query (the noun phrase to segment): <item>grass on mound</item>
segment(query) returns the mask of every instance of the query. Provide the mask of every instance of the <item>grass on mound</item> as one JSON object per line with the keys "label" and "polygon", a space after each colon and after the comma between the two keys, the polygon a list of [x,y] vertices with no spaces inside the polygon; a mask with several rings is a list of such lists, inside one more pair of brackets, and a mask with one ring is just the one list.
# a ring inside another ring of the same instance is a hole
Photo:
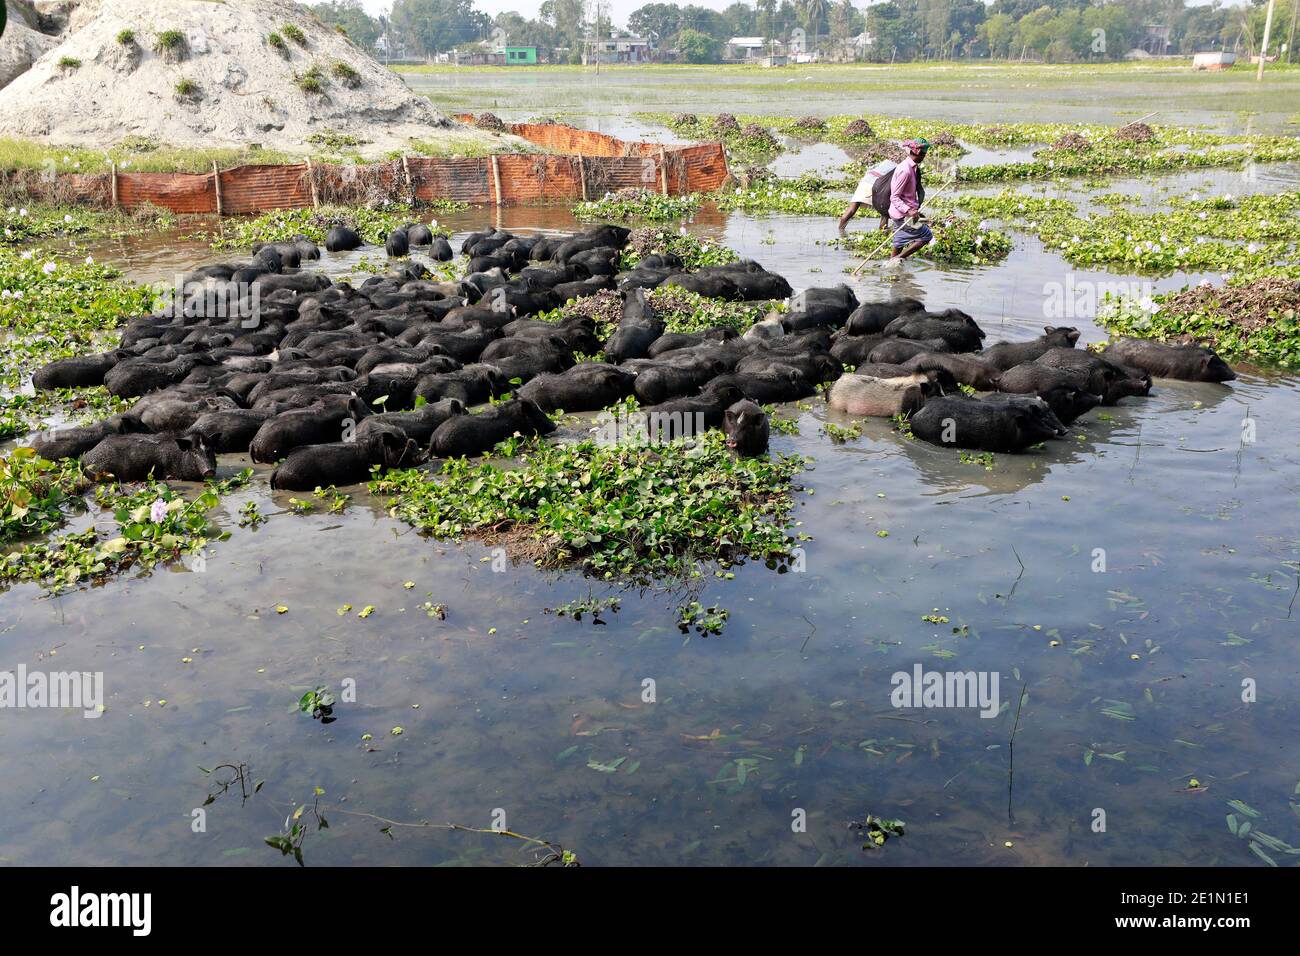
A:
{"label": "grass on mound", "polygon": [[0,171],[17,170],[45,171],[51,169],[60,174],[83,173],[109,173],[112,162],[116,162],[120,172],[174,172],[211,173],[213,161],[222,169],[248,164],[276,164],[301,162],[300,156],[277,150],[251,147],[195,148],[168,146],[140,138],[129,138],[107,149],[50,145],[0,136]]}
{"label": "grass on mound", "polygon": [[753,558],[776,563],[789,558],[797,543],[789,534],[793,478],[804,462],[797,457],[737,459],[726,448],[720,433],[710,431],[692,446],[680,440],[660,445],[578,443],[565,445],[536,441],[525,444],[517,466],[450,458],[436,476],[419,470],[392,472],[370,484],[371,493],[389,498],[390,513],[427,534],[442,538],[474,538],[506,549],[545,568],[573,567],[598,577],[644,583],[700,576],[700,563],[718,563],[725,567]]}

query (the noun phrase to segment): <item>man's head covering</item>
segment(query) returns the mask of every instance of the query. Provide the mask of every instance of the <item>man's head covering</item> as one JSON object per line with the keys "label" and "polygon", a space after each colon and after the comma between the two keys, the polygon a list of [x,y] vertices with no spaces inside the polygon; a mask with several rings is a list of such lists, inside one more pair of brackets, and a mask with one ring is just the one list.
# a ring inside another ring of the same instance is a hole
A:
{"label": "man's head covering", "polygon": [[921,136],[916,139],[905,141],[903,145],[907,148],[910,154],[915,158],[922,156],[927,152],[930,147],[929,141]]}

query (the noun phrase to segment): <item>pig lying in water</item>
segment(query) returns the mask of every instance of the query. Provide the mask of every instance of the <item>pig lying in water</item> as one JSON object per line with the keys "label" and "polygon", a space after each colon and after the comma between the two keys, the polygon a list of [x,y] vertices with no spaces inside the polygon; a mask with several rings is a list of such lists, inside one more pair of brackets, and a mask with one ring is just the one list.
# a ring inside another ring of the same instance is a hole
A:
{"label": "pig lying in water", "polygon": [[831,388],[828,401],[831,408],[855,416],[890,417],[900,414],[910,414],[921,408],[932,385],[930,378],[921,372],[909,375],[891,378],[879,378],[867,375],[847,374],[840,377]]}
{"label": "pig lying in water", "polygon": [[284,461],[273,470],[270,481],[272,488],[280,490],[312,490],[318,487],[341,486],[361,483],[369,479],[372,466],[379,465],[387,468],[406,467],[418,464],[421,457],[415,444],[400,430],[390,425],[367,429],[365,436],[357,436],[353,441],[304,446],[293,450]]}
{"label": "pig lying in water", "polygon": [[149,478],[200,481],[210,478],[215,474],[216,463],[214,454],[201,437],[142,434],[108,435],[81,458],[81,464],[86,473],[98,481],[110,475],[121,482],[142,481]]}
{"label": "pig lying in water", "polygon": [[944,446],[996,452],[1018,452],[1057,436],[1064,430],[1044,401],[1035,397],[1002,395],[993,400],[983,400],[961,397],[942,397],[929,400],[910,420],[912,434],[930,443]]}
{"label": "pig lying in water", "polygon": [[1222,382],[1234,380],[1236,376],[1227,363],[1211,350],[1190,345],[1179,346],[1131,338],[1121,338],[1108,346],[1103,354],[1111,361],[1139,369],[1153,376],[1203,382]]}

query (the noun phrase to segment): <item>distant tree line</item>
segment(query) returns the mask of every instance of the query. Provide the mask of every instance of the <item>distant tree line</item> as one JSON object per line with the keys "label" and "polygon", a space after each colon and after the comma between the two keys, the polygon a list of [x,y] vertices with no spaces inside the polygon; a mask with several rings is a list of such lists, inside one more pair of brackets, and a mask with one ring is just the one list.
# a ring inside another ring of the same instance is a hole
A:
{"label": "distant tree line", "polygon": [[[752,5],[737,1],[720,11],[693,4],[649,3],[632,12],[623,31],[607,20],[596,21],[600,7],[588,0],[544,0],[533,19],[511,11],[490,18],[469,0],[393,0],[389,14],[371,17],[357,0],[334,0],[309,5],[322,21],[336,25],[367,50],[398,48],[410,56],[427,57],[486,41],[537,47],[544,61],[580,63],[585,40],[618,32],[652,39],[663,59],[716,63],[727,54],[727,41],[740,35],[789,42],[799,30],[803,51],[882,62],[980,58],[1066,62],[1118,60],[1137,48],[1154,55],[1225,49],[1249,55],[1259,52],[1267,0],[1251,0],[1240,6],[1225,6],[1221,0],[1194,6],[1186,0],[975,0],[890,0],[861,9],[848,0],[758,0]],[[1300,0],[1277,0],[1268,54],[1279,55],[1282,44],[1294,44],[1295,11]]]}

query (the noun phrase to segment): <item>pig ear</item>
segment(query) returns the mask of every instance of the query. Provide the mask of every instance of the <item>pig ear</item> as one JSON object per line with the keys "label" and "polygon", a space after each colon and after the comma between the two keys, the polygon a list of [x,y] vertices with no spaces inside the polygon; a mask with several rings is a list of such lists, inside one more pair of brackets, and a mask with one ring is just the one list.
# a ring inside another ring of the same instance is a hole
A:
{"label": "pig ear", "polygon": [[1056,331],[1056,327],[1048,326],[1044,326],[1044,332],[1049,335]]}
{"label": "pig ear", "polygon": [[194,441],[190,437],[184,436],[177,436],[175,439],[177,446],[183,451],[190,451],[194,445]]}

